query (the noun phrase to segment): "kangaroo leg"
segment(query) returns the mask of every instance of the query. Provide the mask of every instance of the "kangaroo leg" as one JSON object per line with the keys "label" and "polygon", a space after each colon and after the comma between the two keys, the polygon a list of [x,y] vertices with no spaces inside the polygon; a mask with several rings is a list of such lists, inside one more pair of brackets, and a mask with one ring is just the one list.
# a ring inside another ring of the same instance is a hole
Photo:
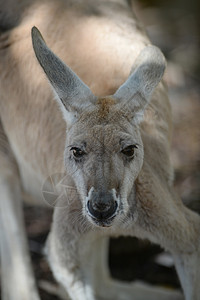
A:
{"label": "kangaroo leg", "polygon": [[200,216],[185,207],[172,191],[174,190],[169,191],[167,187],[162,185],[158,178],[154,178],[153,172],[150,174],[146,168],[145,175],[141,173],[137,183],[137,202],[139,215],[137,222],[138,228],[135,232],[138,237],[144,237],[159,244],[171,252],[174,258],[176,267],[184,293],[186,300],[196,300],[200,299],[200,287],[199,283],[200,275],[199,267],[200,263]]}
{"label": "kangaroo leg", "polygon": [[[176,268],[182,287],[186,300],[200,300],[200,288],[199,284],[200,276],[200,223],[200,217],[196,214],[188,209],[183,207],[179,214],[183,216],[185,222],[181,222],[178,226],[180,226],[181,230],[175,229],[176,233],[176,242],[168,248],[171,252],[173,256]],[[178,242],[179,247],[175,246]]]}
{"label": "kangaroo leg", "polygon": [[[93,300],[97,299],[95,293],[93,286],[93,280],[90,275],[91,265],[91,257],[93,254],[91,250],[90,255],[88,251],[91,245],[92,248],[91,238],[86,234],[83,236],[78,235],[76,231],[65,232],[65,240],[60,238],[57,234],[56,235],[53,228],[48,238],[47,251],[49,262],[53,272],[56,279],[67,292],[70,299],[77,300]],[[54,228],[55,223],[54,221],[53,226]]]}
{"label": "kangaroo leg", "polygon": [[199,284],[200,276],[200,244],[200,217],[185,207],[183,207],[183,212],[191,228],[191,233],[194,237],[195,241],[192,243],[194,248],[189,251],[184,251],[184,249],[177,251],[172,248],[172,252],[177,272],[179,276],[180,281],[184,291],[185,296],[187,300],[200,300],[200,288]]}
{"label": "kangaroo leg", "polygon": [[25,232],[23,218],[21,198],[19,178],[15,161],[0,122],[0,202],[0,248],[2,272],[2,300],[37,300],[39,297],[35,285],[35,283],[31,268],[30,259],[27,248],[27,241],[25,236]]}
{"label": "kangaroo leg", "polygon": [[129,283],[119,281],[112,278],[109,271],[108,264],[108,247],[109,241],[107,237],[100,237],[95,243],[95,248],[92,249],[96,256],[97,257],[93,256],[94,260],[94,271],[92,276],[95,278],[95,288],[97,292],[98,299],[111,300],[119,299],[120,300],[145,300],[143,299],[153,300],[157,299],[162,300],[182,300],[183,298],[182,294],[177,291],[172,291],[159,287],[155,287],[138,281]]}

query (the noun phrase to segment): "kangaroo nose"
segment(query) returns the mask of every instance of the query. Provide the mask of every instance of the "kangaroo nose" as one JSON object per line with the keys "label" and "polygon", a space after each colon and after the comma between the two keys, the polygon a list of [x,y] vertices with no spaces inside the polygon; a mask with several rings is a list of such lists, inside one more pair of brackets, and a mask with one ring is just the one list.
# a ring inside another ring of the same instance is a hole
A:
{"label": "kangaroo nose", "polygon": [[118,206],[117,202],[115,201],[111,192],[106,192],[108,193],[102,192],[93,192],[90,199],[88,200],[87,205],[88,210],[90,215],[94,218],[98,220],[106,220],[114,216]]}

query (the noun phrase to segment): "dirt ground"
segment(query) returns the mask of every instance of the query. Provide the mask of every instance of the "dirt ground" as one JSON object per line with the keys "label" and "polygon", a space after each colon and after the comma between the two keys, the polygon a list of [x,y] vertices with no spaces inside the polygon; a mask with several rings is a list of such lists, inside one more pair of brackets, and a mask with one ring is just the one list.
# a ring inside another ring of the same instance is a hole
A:
{"label": "dirt ground", "polygon": [[[162,1],[163,5],[157,6],[155,1],[148,2],[138,1],[137,6],[137,13],[142,21],[145,25],[153,43],[160,47],[168,59],[168,67],[165,78],[168,85],[173,114],[174,124],[174,132],[172,142],[172,153],[171,157],[175,170],[175,186],[184,203],[192,209],[200,212],[200,192],[199,183],[200,175],[199,160],[200,146],[199,139],[200,117],[200,90],[199,85],[200,59],[198,55],[199,45],[199,41],[197,37],[199,36],[198,27],[194,10],[188,10],[180,6],[175,6],[172,1]],[[180,286],[174,269],[173,262],[169,254],[164,253],[162,249],[147,242],[143,242],[136,239],[124,238],[117,240],[112,240],[109,261],[113,277],[128,281],[138,279],[144,280],[151,283],[171,288],[172,289]],[[54,300],[59,299],[57,296],[57,286],[48,267],[48,265],[43,254],[43,248],[48,232],[51,221],[51,211],[44,208],[34,208],[25,206],[25,216],[30,248],[34,270],[41,295],[41,299],[46,300]]]}

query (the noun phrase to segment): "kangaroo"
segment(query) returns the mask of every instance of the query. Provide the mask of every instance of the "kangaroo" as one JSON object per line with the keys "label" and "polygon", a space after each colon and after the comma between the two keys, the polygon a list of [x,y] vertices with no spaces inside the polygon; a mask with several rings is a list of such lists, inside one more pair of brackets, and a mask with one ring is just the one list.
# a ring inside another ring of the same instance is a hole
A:
{"label": "kangaroo", "polygon": [[[149,240],[160,245],[172,253],[183,291],[186,300],[198,300],[200,292],[199,282],[200,274],[200,219],[198,215],[185,207],[173,189],[173,170],[169,158],[172,129],[171,112],[165,85],[161,80],[166,66],[165,58],[159,49],[151,44],[143,28],[132,12],[129,1],[118,0],[106,1],[83,0],[79,1],[59,0],[22,2],[15,16],[9,10],[2,8],[0,46],[0,192],[1,199],[0,228],[2,282],[2,299],[38,300],[39,296],[32,271],[27,244],[23,218],[22,201],[28,195],[33,203],[39,205],[45,204],[42,192],[44,182],[50,187],[52,174],[62,174],[62,188],[58,189],[58,197],[54,206],[53,221],[46,247],[49,264],[56,279],[72,300],[121,299],[184,299],[181,293],[147,285],[138,282],[127,284],[112,280],[106,263],[107,257],[108,240],[110,236],[127,235]],[[47,45],[41,34],[38,27],[47,41]]]}

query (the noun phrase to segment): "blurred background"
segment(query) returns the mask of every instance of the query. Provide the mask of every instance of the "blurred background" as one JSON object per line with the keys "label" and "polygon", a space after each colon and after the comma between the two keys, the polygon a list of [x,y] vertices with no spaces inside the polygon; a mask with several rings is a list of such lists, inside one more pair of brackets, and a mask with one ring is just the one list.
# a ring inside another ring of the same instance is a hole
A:
{"label": "blurred background", "polygon": [[[172,142],[172,160],[175,170],[175,186],[184,203],[192,209],[200,212],[200,189],[199,185],[200,173],[199,162],[200,146],[199,139],[200,117],[200,57],[199,53],[200,45],[200,0],[139,0],[135,2],[135,12],[138,17],[145,26],[152,43],[161,48],[165,55],[168,61],[168,67],[165,75],[165,79],[168,85],[170,99],[172,107],[174,124],[174,132]],[[164,252],[157,246],[153,246],[148,242],[130,238],[120,238],[110,242],[110,255],[109,262],[112,275],[116,278],[129,281],[137,279],[144,280],[153,284],[164,286],[173,289],[179,287],[179,283],[175,272],[170,254]],[[41,298],[45,300],[53,300],[59,299],[57,285],[53,279],[43,254],[43,247],[48,233],[51,220],[51,211],[43,208],[25,206],[25,216],[30,248],[34,269],[38,284],[40,288]]]}

